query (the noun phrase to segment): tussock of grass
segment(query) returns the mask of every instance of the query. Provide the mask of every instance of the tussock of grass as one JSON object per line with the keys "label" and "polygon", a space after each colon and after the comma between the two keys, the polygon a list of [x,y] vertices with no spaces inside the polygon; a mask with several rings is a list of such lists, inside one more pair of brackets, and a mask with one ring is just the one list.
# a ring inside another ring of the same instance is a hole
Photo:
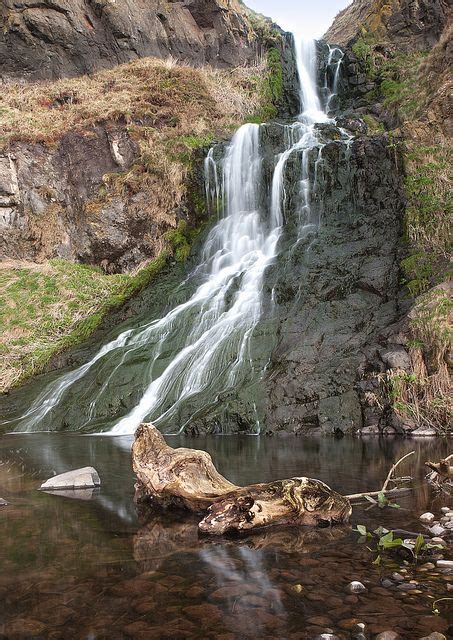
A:
{"label": "tussock of grass", "polygon": [[0,392],[4,392],[30,376],[43,370],[53,355],[84,341],[96,330],[107,313],[123,304],[130,297],[144,288],[165,265],[168,255],[166,251],[135,274],[124,274],[106,275],[98,268],[55,259],[44,265],[29,263],[4,263],[0,268]]}

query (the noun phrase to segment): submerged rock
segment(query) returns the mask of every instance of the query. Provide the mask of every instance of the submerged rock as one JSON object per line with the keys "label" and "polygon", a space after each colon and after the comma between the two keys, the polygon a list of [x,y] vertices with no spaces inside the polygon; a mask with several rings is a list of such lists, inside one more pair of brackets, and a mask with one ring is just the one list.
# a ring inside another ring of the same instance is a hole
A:
{"label": "submerged rock", "polygon": [[365,592],[367,589],[364,584],[358,581],[353,581],[347,585],[346,590],[350,593],[356,594]]}
{"label": "submerged rock", "polygon": [[83,489],[100,486],[101,482],[97,471],[92,467],[85,467],[61,474],[47,480],[41,485],[40,490]]}
{"label": "submerged rock", "polygon": [[429,512],[425,512],[427,513],[422,514],[419,519],[420,519],[422,523],[427,524],[431,524],[433,523],[435,519],[435,515]]}

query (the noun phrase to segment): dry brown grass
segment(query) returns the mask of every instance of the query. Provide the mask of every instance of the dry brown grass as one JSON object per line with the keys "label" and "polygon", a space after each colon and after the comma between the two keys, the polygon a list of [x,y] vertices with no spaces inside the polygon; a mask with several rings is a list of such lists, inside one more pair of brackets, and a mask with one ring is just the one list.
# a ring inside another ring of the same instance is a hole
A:
{"label": "dry brown grass", "polygon": [[121,120],[127,124],[141,126],[151,129],[177,129],[181,135],[192,133],[200,134],[206,131],[223,131],[231,125],[237,124],[256,111],[260,105],[260,86],[266,65],[235,69],[231,71],[215,70],[209,67],[195,68],[170,60],[144,58],[94,75],[29,85],[14,83],[4,84],[0,99],[0,146],[4,147],[17,140],[52,144],[70,130],[86,129],[99,122]]}
{"label": "dry brown grass", "polygon": [[258,66],[216,71],[210,67],[195,68],[170,60],[144,58],[91,76],[27,85],[16,83],[8,84],[0,97],[0,149],[12,146],[18,142],[31,142],[54,146],[68,131],[88,132],[95,124],[117,123],[125,127],[140,147],[140,157],[128,173],[105,176],[104,183],[98,198],[87,206],[87,213],[93,216],[115,196],[128,197],[140,192],[153,196],[145,199],[149,217],[173,227],[176,223],[175,213],[185,195],[187,174],[195,151],[210,144],[214,138],[223,138],[263,107],[266,99],[263,89],[267,63],[263,60]]}

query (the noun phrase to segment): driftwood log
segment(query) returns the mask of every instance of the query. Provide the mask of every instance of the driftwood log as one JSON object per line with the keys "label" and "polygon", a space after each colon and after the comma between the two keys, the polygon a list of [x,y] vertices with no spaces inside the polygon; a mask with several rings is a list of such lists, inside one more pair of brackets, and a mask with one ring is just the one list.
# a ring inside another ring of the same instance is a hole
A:
{"label": "driftwood log", "polygon": [[136,487],[136,499],[140,504],[147,501],[160,506],[183,506],[195,512],[208,512],[199,525],[199,531],[213,535],[219,535],[232,530],[247,531],[274,525],[301,525],[322,526],[347,522],[351,513],[351,506],[347,497],[342,496],[318,480],[302,477],[243,487],[239,487],[231,483],[218,472],[207,452],[184,448],[174,449],[167,445],[161,433],[151,424],[142,424],[137,431],[132,451],[133,467],[138,479]]}

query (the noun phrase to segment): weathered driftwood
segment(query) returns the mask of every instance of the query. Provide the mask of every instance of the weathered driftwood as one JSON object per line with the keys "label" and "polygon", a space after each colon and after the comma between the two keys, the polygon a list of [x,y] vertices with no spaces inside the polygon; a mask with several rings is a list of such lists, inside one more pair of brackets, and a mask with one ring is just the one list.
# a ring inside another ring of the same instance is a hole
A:
{"label": "weathered driftwood", "polygon": [[303,477],[244,487],[239,487],[231,483],[216,470],[208,453],[190,449],[174,449],[167,445],[159,431],[152,424],[142,424],[137,431],[132,453],[134,470],[139,480],[136,497],[139,502],[147,500],[160,505],[182,505],[193,511],[209,511],[198,527],[202,532],[217,535],[233,530],[244,531],[275,525],[324,525],[347,522],[351,513],[350,501],[331,489],[321,481]]}
{"label": "weathered driftwood", "polygon": [[240,488],[230,482],[217,471],[208,452],[184,448],[174,449],[167,445],[161,433],[152,424],[142,424],[137,430],[132,450],[133,468],[140,482],[136,487],[136,500],[140,502],[145,498],[160,506],[180,505],[197,512],[205,511],[216,499]]}

